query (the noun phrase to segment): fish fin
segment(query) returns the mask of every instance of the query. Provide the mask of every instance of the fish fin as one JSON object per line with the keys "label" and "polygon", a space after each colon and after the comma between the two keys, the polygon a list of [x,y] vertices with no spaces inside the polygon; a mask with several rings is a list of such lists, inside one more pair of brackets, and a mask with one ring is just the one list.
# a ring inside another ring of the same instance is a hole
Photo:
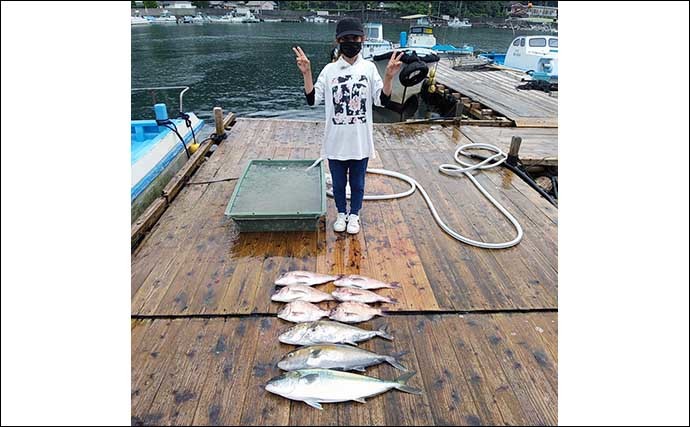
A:
{"label": "fish fin", "polygon": [[298,281],[300,282],[295,282],[295,284],[300,285],[310,286],[309,282],[305,281]]}
{"label": "fish fin", "polygon": [[363,398],[356,398],[351,400],[353,401],[364,404],[366,403],[366,400]]}
{"label": "fish fin", "polygon": [[401,391],[408,393],[420,395],[424,392],[421,390],[407,385],[407,383],[411,377],[417,373],[414,371],[409,371],[404,373],[394,381],[396,383],[395,388]]}
{"label": "fish fin", "polygon": [[298,316],[306,314],[303,312],[293,311],[290,313]]}
{"label": "fish fin", "polygon": [[321,357],[319,356],[322,351],[321,349],[315,349],[311,351],[310,356],[316,358]]}
{"label": "fish fin", "polygon": [[393,340],[393,336],[389,334],[388,326],[386,325],[376,331],[377,336],[389,340]]}
{"label": "fish fin", "polygon": [[388,316],[387,312],[380,309],[379,308],[379,312],[377,313],[379,316],[386,317]]}
{"label": "fish fin", "polygon": [[396,289],[401,288],[400,282],[394,281],[389,283],[390,287]]}
{"label": "fish fin", "polygon": [[388,297],[386,302],[390,304],[397,304],[399,303],[398,299],[392,297]]}
{"label": "fish fin", "polygon": [[350,276],[348,278],[351,280],[360,281],[364,281],[367,279],[362,277],[356,276]]}
{"label": "fish fin", "polygon": [[323,410],[323,408],[321,404],[315,401],[311,400],[304,400],[303,402],[312,407],[321,410]]}
{"label": "fish fin", "polygon": [[355,342],[351,341],[343,341],[343,343],[348,344],[353,346],[357,346],[359,345]]}
{"label": "fish fin", "polygon": [[397,369],[404,371],[408,371],[408,369],[398,362],[395,357],[391,356],[386,356],[385,361]]}

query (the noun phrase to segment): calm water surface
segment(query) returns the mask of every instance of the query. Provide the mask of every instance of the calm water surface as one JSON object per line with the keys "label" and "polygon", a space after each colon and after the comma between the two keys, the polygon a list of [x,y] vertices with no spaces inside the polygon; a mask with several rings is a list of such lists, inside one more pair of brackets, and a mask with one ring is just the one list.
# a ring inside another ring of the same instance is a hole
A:
{"label": "calm water surface", "polygon": [[[191,86],[184,99],[184,110],[196,112],[201,118],[211,118],[213,106],[222,106],[226,112],[232,111],[243,117],[266,117],[323,119],[323,107],[307,107],[302,92],[302,77],[296,66],[291,46],[299,44],[311,59],[314,79],[329,60],[330,51],[334,45],[335,24],[284,23],[261,23],[256,24],[153,25],[132,27],[131,67],[132,88],[163,86]],[[514,36],[510,30],[478,28],[465,29],[439,28],[434,30],[438,42],[459,45],[466,43],[483,50],[505,51]],[[179,104],[177,92],[141,92],[132,94],[131,119],[153,119],[152,105],[157,102],[167,102],[170,115],[177,111]],[[383,37],[397,43],[400,31],[407,31],[407,25],[385,25]]]}

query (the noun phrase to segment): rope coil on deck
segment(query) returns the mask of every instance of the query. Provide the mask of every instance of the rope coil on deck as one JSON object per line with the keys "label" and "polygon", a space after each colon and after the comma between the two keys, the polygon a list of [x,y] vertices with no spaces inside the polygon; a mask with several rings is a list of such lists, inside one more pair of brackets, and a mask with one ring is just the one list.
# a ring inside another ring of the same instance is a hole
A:
{"label": "rope coil on deck", "polygon": [[[409,184],[410,188],[403,192],[386,195],[364,195],[364,200],[388,200],[406,197],[413,194],[418,187],[437,224],[451,237],[461,242],[477,247],[489,249],[503,249],[517,245],[523,237],[523,229],[515,218],[472,176],[471,172],[477,170],[484,170],[499,166],[506,161],[508,155],[495,145],[474,143],[459,146],[454,153],[454,159],[460,166],[456,164],[443,164],[439,166],[439,172],[451,176],[466,175],[479,190],[511,223],[516,231],[516,237],[508,242],[489,243],[471,239],[460,234],[448,226],[440,217],[428,194],[420,183],[413,178],[398,172],[378,168],[366,169],[367,173],[377,174],[397,178]],[[478,149],[487,150],[495,153],[479,163],[474,164],[463,161],[459,156],[468,154],[468,150],[476,150]],[[318,165],[324,158],[320,158],[307,168],[307,171]],[[327,195],[333,198],[333,192],[329,188]],[[348,199],[351,195],[345,194]]]}

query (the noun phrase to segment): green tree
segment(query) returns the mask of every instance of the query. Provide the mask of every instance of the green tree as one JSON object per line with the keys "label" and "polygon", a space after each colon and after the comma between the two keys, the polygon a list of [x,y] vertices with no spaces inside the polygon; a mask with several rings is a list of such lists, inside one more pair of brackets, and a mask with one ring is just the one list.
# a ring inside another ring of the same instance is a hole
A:
{"label": "green tree", "polygon": [[208,8],[209,6],[209,1],[192,1],[191,3],[198,8]]}
{"label": "green tree", "polygon": [[157,8],[158,6],[158,2],[156,1],[144,1],[144,7],[147,8]]}

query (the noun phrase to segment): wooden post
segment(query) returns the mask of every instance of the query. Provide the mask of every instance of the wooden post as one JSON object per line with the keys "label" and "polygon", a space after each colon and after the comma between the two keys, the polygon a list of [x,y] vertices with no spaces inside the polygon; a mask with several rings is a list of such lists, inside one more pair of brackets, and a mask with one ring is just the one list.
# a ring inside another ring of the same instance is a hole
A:
{"label": "wooden post", "polygon": [[224,135],[225,133],[224,125],[223,120],[223,115],[222,108],[220,107],[214,107],[214,115],[216,134],[218,136]]}
{"label": "wooden post", "polygon": [[518,156],[518,152],[522,141],[521,137],[517,136],[513,136],[511,139],[511,142],[508,155],[511,156],[517,157]]}

